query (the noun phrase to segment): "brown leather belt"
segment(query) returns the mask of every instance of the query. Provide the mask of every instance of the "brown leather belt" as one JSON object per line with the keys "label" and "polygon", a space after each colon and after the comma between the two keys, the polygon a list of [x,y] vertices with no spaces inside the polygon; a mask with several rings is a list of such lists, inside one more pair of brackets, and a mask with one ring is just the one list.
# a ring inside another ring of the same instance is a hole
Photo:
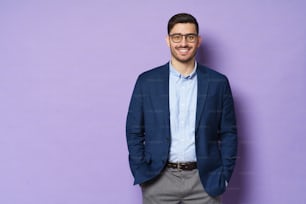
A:
{"label": "brown leather belt", "polygon": [[174,163],[168,162],[167,165],[168,168],[170,168],[182,170],[188,170],[186,171],[190,170],[189,171],[197,168],[197,163],[195,162],[191,162],[179,163],[181,162]]}

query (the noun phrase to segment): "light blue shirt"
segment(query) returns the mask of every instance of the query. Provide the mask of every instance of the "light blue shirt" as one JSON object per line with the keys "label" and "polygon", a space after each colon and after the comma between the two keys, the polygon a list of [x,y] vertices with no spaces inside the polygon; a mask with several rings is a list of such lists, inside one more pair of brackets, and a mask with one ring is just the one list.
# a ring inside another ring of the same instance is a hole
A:
{"label": "light blue shirt", "polygon": [[170,162],[189,162],[196,161],[195,144],[195,129],[197,94],[197,78],[196,71],[197,63],[196,63],[193,71],[190,75],[186,76],[181,75],[172,65],[170,61],[169,63],[170,72],[169,77],[169,95],[170,117],[171,139],[171,143],[169,159]]}

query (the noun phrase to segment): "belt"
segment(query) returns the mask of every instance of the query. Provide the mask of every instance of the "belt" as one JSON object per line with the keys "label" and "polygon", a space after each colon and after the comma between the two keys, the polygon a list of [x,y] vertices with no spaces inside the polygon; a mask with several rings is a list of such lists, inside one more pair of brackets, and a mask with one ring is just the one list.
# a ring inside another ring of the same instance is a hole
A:
{"label": "belt", "polygon": [[167,165],[168,168],[170,168],[182,170],[188,170],[186,171],[190,170],[189,171],[197,168],[197,163],[195,162],[187,162],[183,163],[179,162],[175,163],[168,162]]}

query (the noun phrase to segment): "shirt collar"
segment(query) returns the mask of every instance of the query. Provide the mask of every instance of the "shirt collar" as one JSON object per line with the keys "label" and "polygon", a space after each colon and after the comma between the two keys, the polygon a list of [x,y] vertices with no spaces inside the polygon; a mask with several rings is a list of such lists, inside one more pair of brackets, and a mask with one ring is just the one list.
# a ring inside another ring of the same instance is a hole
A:
{"label": "shirt collar", "polygon": [[191,79],[196,75],[197,63],[195,60],[195,65],[193,71],[187,76],[185,76],[178,72],[173,66],[170,60],[169,64],[169,68],[170,74],[179,78],[190,79]]}

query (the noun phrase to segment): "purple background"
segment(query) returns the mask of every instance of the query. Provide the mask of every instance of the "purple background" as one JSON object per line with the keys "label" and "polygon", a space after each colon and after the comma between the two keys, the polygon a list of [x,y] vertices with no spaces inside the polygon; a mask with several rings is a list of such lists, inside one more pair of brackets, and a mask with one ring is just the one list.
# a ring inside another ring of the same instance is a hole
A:
{"label": "purple background", "polygon": [[36,1],[1,0],[0,6],[0,204],[62,204],[141,203],[141,194],[138,186],[132,186],[133,179],[129,170],[125,137],[125,119],[131,92],[138,74],[153,67],[166,63],[171,55],[165,41],[167,20],[176,12],[189,12],[198,18],[203,42],[198,54],[198,61],[229,76],[235,99],[240,134],[239,159],[227,193],[223,196],[224,204],[301,203],[306,200],[306,164],[305,157],[306,107],[305,81],[306,73],[306,0],[282,0],[184,1],[120,1],[116,0],[74,1],[62,0]]}

